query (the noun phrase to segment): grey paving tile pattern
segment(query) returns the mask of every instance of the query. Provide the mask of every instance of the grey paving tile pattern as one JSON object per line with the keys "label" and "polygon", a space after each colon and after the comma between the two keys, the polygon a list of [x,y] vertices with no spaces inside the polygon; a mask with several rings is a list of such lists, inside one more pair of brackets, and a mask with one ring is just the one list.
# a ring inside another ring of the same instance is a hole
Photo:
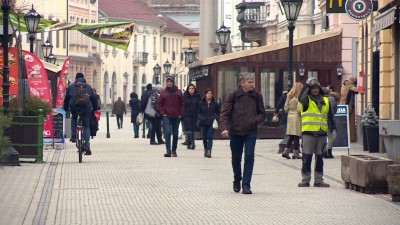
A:
{"label": "grey paving tile pattern", "polygon": [[[56,170],[54,174],[53,187],[45,224],[102,224],[106,225],[137,224],[365,224],[400,224],[400,204],[391,202],[390,196],[381,194],[369,195],[345,189],[340,177],[340,154],[347,154],[347,149],[335,150],[335,159],[325,161],[326,182],[331,183],[331,188],[298,188],[297,184],[301,179],[300,174],[301,160],[285,160],[277,152],[279,140],[258,140],[256,148],[256,158],[252,183],[253,196],[232,192],[232,171],[230,161],[229,141],[215,141],[211,160],[203,157],[201,141],[196,141],[197,150],[186,150],[185,146],[178,144],[178,158],[164,158],[165,145],[149,146],[149,139],[134,139],[129,117],[125,117],[125,124],[122,130],[116,129],[115,118],[110,118],[110,130],[111,138],[106,138],[105,118],[103,116],[98,136],[92,142],[93,155],[84,157],[84,162],[79,165],[75,147],[70,142],[65,150],[61,150]],[[23,164],[20,168],[6,167],[0,171],[0,212],[5,216],[0,216],[0,224],[32,224],[42,191],[28,189],[36,186],[40,188],[47,173],[46,167],[53,158],[49,158],[46,164]],[[20,186],[11,197],[9,188],[4,186],[14,187]],[[352,152],[360,151],[359,145],[353,145]]]}

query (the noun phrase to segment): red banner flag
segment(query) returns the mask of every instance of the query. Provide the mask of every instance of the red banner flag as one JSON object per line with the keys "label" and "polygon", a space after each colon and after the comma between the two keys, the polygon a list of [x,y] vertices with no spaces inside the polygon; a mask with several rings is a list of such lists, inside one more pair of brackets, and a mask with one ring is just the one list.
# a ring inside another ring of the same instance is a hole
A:
{"label": "red banner flag", "polygon": [[[40,97],[41,99],[52,104],[52,99],[50,91],[50,87],[48,78],[47,73],[43,64],[37,56],[30,52],[22,50],[25,62],[29,88],[30,96]],[[44,129],[43,138],[53,138],[53,121],[52,114],[49,114],[45,120],[44,125]]]}
{"label": "red banner flag", "polygon": [[[10,88],[9,90],[10,100],[16,97],[18,93],[18,53],[16,48],[12,47],[13,48],[9,48],[8,56],[9,62],[9,71],[10,69],[9,78]],[[2,90],[3,78],[4,58],[3,48],[1,46],[0,48],[0,106],[4,105],[3,104],[3,88]]]}
{"label": "red banner flag", "polygon": [[63,104],[65,97],[67,85],[67,80],[69,69],[69,65],[71,58],[72,57],[68,57],[64,62],[60,75],[58,82],[57,92],[56,99],[56,108],[63,108]]}

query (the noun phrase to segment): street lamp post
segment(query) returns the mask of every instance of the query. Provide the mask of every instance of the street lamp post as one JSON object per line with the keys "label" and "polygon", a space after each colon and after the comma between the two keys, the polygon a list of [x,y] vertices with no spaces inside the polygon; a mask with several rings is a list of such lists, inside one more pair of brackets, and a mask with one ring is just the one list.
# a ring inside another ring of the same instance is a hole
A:
{"label": "street lamp post", "polygon": [[33,42],[35,39],[34,34],[37,30],[41,16],[35,11],[32,3],[32,7],[31,9],[28,13],[24,15],[24,18],[29,35],[30,34],[29,38],[30,42],[30,52],[33,53]]}
{"label": "street lamp post", "polygon": [[230,34],[231,32],[226,26],[222,25],[216,32],[217,37],[219,42],[221,46],[221,53],[224,54],[226,53],[226,47],[228,43],[230,38]]}
{"label": "street lamp post", "polygon": [[[191,46],[191,44],[188,49],[185,52],[185,63],[186,61],[187,65],[189,65],[194,62],[196,53],[197,52],[193,50]],[[188,83],[189,85],[191,81],[190,68],[189,70],[189,79]]]}
{"label": "street lamp post", "polygon": [[281,0],[281,3],[284,9],[286,17],[289,23],[288,27],[289,33],[289,60],[288,77],[288,81],[287,90],[291,90],[293,83],[293,32],[295,28],[294,24],[297,19],[298,16],[303,2],[303,0]]}
{"label": "street lamp post", "polygon": [[56,64],[56,60],[57,60],[56,56],[51,52],[49,56],[48,55],[47,60],[49,63]]}
{"label": "street lamp post", "polygon": [[169,63],[168,58],[167,60],[163,65],[163,66],[165,73],[167,76],[170,75],[171,66],[173,66]]}
{"label": "street lamp post", "polygon": [[153,68],[154,74],[156,80],[155,81],[156,85],[159,84],[159,76],[161,72],[161,68],[158,63],[157,63],[155,67]]}
{"label": "street lamp post", "polygon": [[[8,54],[9,50],[8,46],[9,42],[9,27],[8,25],[10,9],[11,9],[10,4],[10,0],[1,0],[1,8],[3,12],[3,37],[2,41],[4,66],[3,64],[3,81],[2,85],[3,91],[2,90],[3,98],[3,111],[6,116],[9,112],[9,94],[10,96],[9,89],[10,89],[9,76],[10,71],[9,68],[9,59]],[[3,154],[0,161],[9,165],[18,166],[20,165],[19,160],[19,154],[12,146],[8,145],[4,149]],[[5,136],[10,137],[10,131],[8,127],[5,131]]]}
{"label": "street lamp post", "polygon": [[46,62],[48,62],[50,54],[52,54],[52,51],[53,47],[49,40],[48,39],[41,45],[42,49],[44,58]]}

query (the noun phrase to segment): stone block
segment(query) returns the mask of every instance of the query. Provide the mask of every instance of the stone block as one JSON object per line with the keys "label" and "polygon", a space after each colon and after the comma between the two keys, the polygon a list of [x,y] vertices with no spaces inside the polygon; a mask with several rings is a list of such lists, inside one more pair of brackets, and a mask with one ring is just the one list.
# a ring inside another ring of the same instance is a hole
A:
{"label": "stone block", "polygon": [[341,160],[341,175],[342,179],[346,182],[346,188],[354,186],[354,190],[360,190],[361,192],[372,193],[380,192],[381,193],[387,193],[388,185],[387,179],[387,175],[388,171],[387,166],[393,163],[393,161],[388,159],[379,157],[364,155],[342,155]]}
{"label": "stone block", "polygon": [[387,183],[388,181],[388,191],[392,196],[392,201],[396,202],[400,202],[400,164],[393,164],[387,166],[388,170]]}

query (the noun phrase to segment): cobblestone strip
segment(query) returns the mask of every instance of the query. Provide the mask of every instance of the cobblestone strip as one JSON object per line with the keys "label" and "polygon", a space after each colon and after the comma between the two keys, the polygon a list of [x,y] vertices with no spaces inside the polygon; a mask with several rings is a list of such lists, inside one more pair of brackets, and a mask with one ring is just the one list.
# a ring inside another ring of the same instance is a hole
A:
{"label": "cobblestone strip", "polygon": [[61,150],[55,150],[54,154],[47,173],[44,186],[38,207],[34,218],[33,225],[41,225],[45,224],[46,219],[49,208],[53,187],[56,169],[57,169],[58,162],[61,152]]}

